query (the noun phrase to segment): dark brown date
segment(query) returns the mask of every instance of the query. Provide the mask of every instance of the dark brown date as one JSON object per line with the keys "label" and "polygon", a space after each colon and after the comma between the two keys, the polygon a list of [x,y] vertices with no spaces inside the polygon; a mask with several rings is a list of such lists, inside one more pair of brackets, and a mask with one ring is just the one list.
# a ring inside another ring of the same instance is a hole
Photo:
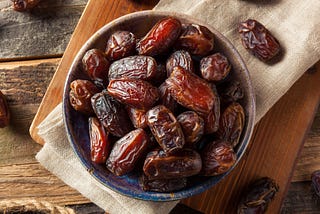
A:
{"label": "dark brown date", "polygon": [[21,12],[31,9],[38,5],[38,2],[39,4],[40,0],[10,0],[13,2],[13,6],[14,10]]}
{"label": "dark brown date", "polygon": [[102,92],[94,95],[91,99],[91,101],[92,107],[96,115],[103,125],[107,130],[109,132],[113,135],[119,137],[121,137],[133,129],[132,125],[124,106],[112,97],[105,91]]}
{"label": "dark brown date", "polygon": [[182,26],[182,30],[181,34],[176,43],[176,48],[179,49],[187,50],[189,53],[200,56],[205,56],[209,54],[213,49],[214,45],[214,36],[212,32],[207,28],[203,26],[195,24],[183,24]]}
{"label": "dark brown date", "polygon": [[88,51],[87,51],[82,59],[82,63],[84,68],[91,80],[93,80],[96,85],[100,87],[108,86],[107,85],[107,81],[108,81],[107,77],[110,64],[105,55],[101,50],[97,49],[92,49]]}
{"label": "dark brown date", "polygon": [[157,64],[154,58],[147,56],[132,56],[124,58],[123,58],[112,63],[109,69],[109,80],[113,79],[124,78],[136,79],[147,80],[153,80],[157,74]]}
{"label": "dark brown date", "polygon": [[174,67],[173,71],[170,76],[166,81],[169,88],[170,94],[178,103],[187,108],[195,111],[201,113],[208,114],[212,110],[214,102],[214,95],[212,90],[207,82],[194,74],[180,67]]}
{"label": "dark brown date", "polygon": [[267,28],[257,21],[252,19],[249,19],[239,24],[238,31],[240,35],[241,41],[243,45],[249,52],[263,61],[268,61],[277,55],[280,51],[280,45],[277,39],[271,34]]}
{"label": "dark brown date", "polygon": [[0,128],[3,128],[9,125],[10,119],[10,113],[6,99],[2,92],[0,90]]}
{"label": "dark brown date", "polygon": [[241,201],[238,206],[237,214],[262,214],[266,212],[268,207],[268,206],[275,196],[279,189],[279,187],[273,179],[266,177],[254,181],[251,185],[250,183],[248,190],[242,195],[241,200]]}
{"label": "dark brown date", "polygon": [[152,107],[156,102],[159,98],[159,92],[157,88],[153,86],[149,83],[145,81],[137,79],[114,79],[109,82],[107,89],[109,94],[117,99],[121,102],[135,108],[142,109],[148,109]]}
{"label": "dark brown date", "polygon": [[173,112],[175,112],[175,108],[176,109],[178,104],[177,103],[170,94],[169,92],[169,88],[165,81],[159,87],[159,102],[160,104],[165,106],[171,110]]}
{"label": "dark brown date", "polygon": [[151,109],[146,113],[146,120],[149,127],[158,143],[167,154],[170,154],[180,149],[184,146],[185,142],[183,132],[179,123],[173,114],[169,109],[162,105],[158,105]]}
{"label": "dark brown date", "polygon": [[311,176],[312,185],[314,189],[316,194],[320,197],[320,170],[316,170],[318,171],[314,171]]}
{"label": "dark brown date", "polygon": [[169,77],[172,72],[174,67],[179,66],[188,71],[193,72],[194,70],[193,60],[192,60],[191,56],[187,51],[183,50],[178,50],[180,51],[175,51],[168,59],[166,63],[166,64],[167,77],[168,75]]}
{"label": "dark brown date", "polygon": [[135,53],[136,41],[135,35],[131,32],[127,31],[116,31],[110,36],[107,42],[106,50],[105,52],[107,57],[110,61],[114,61],[134,54]]}
{"label": "dark brown date", "polygon": [[107,159],[111,149],[111,145],[109,140],[108,138],[108,134],[105,130],[104,127],[99,120],[95,117],[90,117],[88,121],[89,123],[89,132],[90,142],[91,160],[96,163],[101,164],[101,163],[105,163]]}
{"label": "dark brown date", "polygon": [[144,191],[163,192],[172,192],[180,190],[187,186],[187,178],[168,179],[150,180],[144,175],[142,175],[140,179],[140,182],[141,186]]}
{"label": "dark brown date", "polygon": [[194,143],[196,143],[203,136],[204,132],[204,121],[198,114],[193,111],[186,111],[177,116],[177,119],[180,124],[184,134],[185,140],[186,145],[188,145],[192,147]]}
{"label": "dark brown date", "polygon": [[225,173],[226,172],[235,164],[236,160],[236,155],[232,147],[229,142],[223,141],[213,141],[205,146],[201,154],[202,163],[202,167],[201,174],[205,176],[213,176]]}
{"label": "dark brown date", "polygon": [[217,133],[218,133],[219,138],[227,141],[231,143],[234,148],[239,142],[240,137],[245,123],[245,115],[243,107],[238,103],[235,102],[231,104],[226,108],[221,116],[220,121],[219,129]]}
{"label": "dark brown date", "polygon": [[236,81],[232,81],[224,84],[221,85],[223,86],[219,89],[219,93],[221,98],[221,102],[222,102],[225,104],[229,104],[233,102],[235,102],[243,98],[244,96],[244,92],[241,86],[240,82]]}
{"label": "dark brown date", "polygon": [[215,82],[223,80],[229,73],[231,69],[231,66],[228,60],[225,56],[220,53],[216,53],[201,59],[200,63],[200,67],[201,73],[203,78],[209,81],[215,81]]}
{"label": "dark brown date", "polygon": [[131,120],[134,127],[137,128],[141,128],[143,129],[147,127],[146,118],[146,111],[141,109],[134,108],[127,106],[126,108],[129,116]]}
{"label": "dark brown date", "polygon": [[178,19],[171,17],[167,17],[157,22],[144,38],[141,39],[137,44],[137,50],[140,55],[146,55],[153,56],[161,54],[165,52],[172,46],[179,36],[181,31],[181,23]]}
{"label": "dark brown date", "polygon": [[180,178],[192,176],[197,174],[200,172],[202,164],[200,155],[196,151],[189,149],[183,149],[171,155],[167,155],[163,150],[156,150],[149,152],[144,163],[143,169],[144,173],[148,178],[150,180],[167,179]]}
{"label": "dark brown date", "polygon": [[78,79],[71,82],[70,87],[69,98],[71,106],[77,111],[84,113],[89,115],[93,113],[93,110],[91,104],[91,97],[95,94],[99,92],[98,88],[91,82],[87,80],[82,80]]}
{"label": "dark brown date", "polygon": [[148,141],[148,137],[143,129],[137,129],[130,132],[120,139],[116,141],[106,162],[107,168],[113,173],[118,176],[121,176],[126,174],[133,170],[137,161],[145,154],[147,147]]}

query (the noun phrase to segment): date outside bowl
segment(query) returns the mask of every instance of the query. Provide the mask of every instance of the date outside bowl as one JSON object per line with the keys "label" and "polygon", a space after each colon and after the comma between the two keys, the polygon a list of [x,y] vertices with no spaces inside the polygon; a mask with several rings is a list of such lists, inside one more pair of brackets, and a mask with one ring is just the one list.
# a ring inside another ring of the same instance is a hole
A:
{"label": "date outside bowl", "polygon": [[[142,11],[123,16],[107,24],[97,31],[82,47],[75,58],[71,66],[66,79],[63,97],[63,117],[66,129],[67,136],[72,147],[76,155],[84,167],[90,174],[93,177],[103,185],[121,194],[138,199],[154,201],[169,201],[183,199],[200,193],[212,187],[229,174],[232,169],[236,166],[244,153],[248,144],[253,130],[255,114],[255,101],[253,89],[248,71],[244,62],[235,47],[220,33],[212,27],[203,22],[186,15],[170,12]],[[183,23],[196,23],[207,27],[215,36],[215,45],[214,50],[221,52],[228,58],[232,66],[231,78],[240,82],[244,91],[244,98],[239,102],[244,108],[246,116],[246,122],[239,143],[236,148],[237,162],[228,172],[217,176],[207,177],[198,176],[192,179],[185,189],[172,193],[166,193],[148,192],[144,191],[140,188],[137,174],[133,173],[119,177],[114,175],[106,169],[105,165],[99,165],[92,162],[90,156],[90,147],[88,129],[88,117],[83,115],[72,108],[69,102],[69,86],[72,81],[76,79],[88,79],[82,70],[81,60],[87,50],[94,48],[104,50],[109,35],[117,30],[125,30],[133,32],[139,38],[143,37],[154,24],[159,20],[168,16],[176,17]]]}

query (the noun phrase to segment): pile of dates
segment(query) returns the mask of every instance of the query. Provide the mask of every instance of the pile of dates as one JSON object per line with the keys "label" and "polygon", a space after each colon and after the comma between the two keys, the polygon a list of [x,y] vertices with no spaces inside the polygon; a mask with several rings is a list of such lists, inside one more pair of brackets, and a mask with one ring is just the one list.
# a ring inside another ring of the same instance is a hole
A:
{"label": "pile of dates", "polygon": [[245,115],[243,107],[238,102],[244,95],[240,83],[231,80],[229,73],[232,72],[232,67],[227,58],[222,53],[214,52],[214,34],[205,27],[195,24],[182,24],[178,19],[171,17],[166,17],[155,24],[143,38],[137,38],[132,32],[124,31],[113,32],[108,39],[105,50],[93,49],[87,51],[82,60],[84,71],[88,76],[88,80],[75,79],[70,85],[70,103],[74,109],[88,116],[91,156],[92,161],[99,164],[104,164],[109,171],[118,176],[122,176],[134,171],[140,175],[141,188],[146,191],[167,192],[173,192],[186,187],[191,176],[215,176],[226,172],[235,164],[237,156],[234,150],[238,143],[245,123]]}

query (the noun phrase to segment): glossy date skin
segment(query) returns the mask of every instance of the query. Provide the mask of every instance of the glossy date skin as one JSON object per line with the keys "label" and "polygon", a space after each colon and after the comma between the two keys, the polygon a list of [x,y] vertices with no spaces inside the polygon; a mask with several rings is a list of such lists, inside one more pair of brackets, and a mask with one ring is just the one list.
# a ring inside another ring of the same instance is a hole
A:
{"label": "glossy date skin", "polygon": [[193,147],[193,144],[197,142],[203,136],[204,132],[204,121],[198,114],[193,111],[186,111],[177,116],[177,119],[181,126],[184,134],[186,145]]}
{"label": "glossy date skin", "polygon": [[10,113],[6,99],[3,93],[0,90],[0,128],[3,128],[9,125],[10,119]]}
{"label": "glossy date skin", "polygon": [[175,108],[176,109],[178,104],[177,103],[170,94],[168,84],[167,86],[166,82],[163,82],[159,87],[159,102],[160,104],[165,106],[173,112],[175,112]]}
{"label": "glossy date skin", "polygon": [[157,63],[154,58],[153,58],[149,56],[132,56],[124,58],[123,58],[116,61],[112,63],[109,69],[109,75],[108,73],[109,80],[113,79],[124,78],[137,79],[146,80],[151,81],[149,80],[154,80],[157,75]]}
{"label": "glossy date skin", "polygon": [[145,81],[137,79],[132,79],[124,78],[122,79],[114,79],[109,82],[107,89],[109,94],[121,102],[134,108],[143,109],[148,109],[152,107],[156,102],[159,98],[159,92],[157,88],[153,86],[149,83]]}
{"label": "glossy date skin", "polygon": [[137,128],[141,128],[143,129],[147,127],[146,118],[146,111],[141,109],[134,108],[127,106],[126,108],[129,116],[131,120],[134,127]]}
{"label": "glossy date skin", "polygon": [[93,110],[91,104],[91,97],[95,94],[99,92],[99,89],[91,82],[87,80],[82,80],[78,79],[71,82],[70,87],[69,98],[71,106],[77,111],[81,112],[85,114],[89,115],[93,113]]}
{"label": "glossy date skin", "polygon": [[116,100],[112,97],[105,91],[103,91],[103,92],[95,94],[91,99],[91,101],[92,107],[96,115],[103,125],[107,130],[109,132],[113,135],[119,137],[121,137],[133,129],[130,119],[123,105]]}
{"label": "glossy date skin", "polygon": [[136,162],[145,154],[147,147],[148,141],[148,137],[143,129],[137,129],[130,132],[120,139],[116,141],[106,162],[107,168],[114,174],[118,176],[124,175],[130,172],[134,169]]}
{"label": "glossy date skin", "polygon": [[169,50],[170,47],[172,46],[179,36],[181,31],[181,23],[178,19],[171,17],[167,17],[157,22],[147,34],[145,37],[140,40],[137,44],[137,50],[140,56],[141,55],[146,55],[153,56],[161,54]]}
{"label": "glossy date skin", "polygon": [[157,149],[149,152],[144,163],[143,169],[144,173],[148,178],[149,180],[168,179],[180,178],[189,177],[197,174],[201,171],[202,164],[200,155],[196,151],[189,149],[183,149],[171,155],[168,155],[162,150]]}
{"label": "glossy date skin", "polygon": [[187,186],[187,178],[167,179],[149,180],[145,175],[141,175],[143,176],[140,179],[140,184],[142,188],[144,191],[161,192],[172,192],[180,190]]}
{"label": "glossy date skin", "polygon": [[172,72],[174,67],[179,66],[186,70],[190,72],[194,72],[194,68],[193,61],[190,54],[187,51],[183,50],[178,50],[180,51],[176,51],[172,54],[171,54],[166,63],[166,64],[167,77],[168,75],[169,77]]}
{"label": "glossy date skin", "polygon": [[184,137],[183,132],[179,123],[173,114],[169,109],[162,105],[158,105],[148,111],[146,115],[146,120],[149,127],[154,136],[158,143],[167,154],[171,154],[180,149],[184,147],[185,141]]}
{"label": "glossy date skin", "polygon": [[114,61],[134,54],[135,52],[136,43],[136,39],[135,35],[131,32],[127,31],[117,31],[110,35],[110,36],[107,42],[107,44],[105,52],[107,57],[110,61]]}
{"label": "glossy date skin", "polygon": [[23,12],[27,10],[31,9],[38,5],[38,2],[39,4],[40,0],[10,0],[13,2],[13,6],[14,10],[21,12]]}
{"label": "glossy date skin", "polygon": [[249,186],[248,191],[243,194],[241,198],[241,201],[238,206],[237,214],[262,214],[266,212],[268,207],[268,206],[275,196],[278,191],[279,191],[279,187],[273,179],[266,177],[259,179],[255,181]]}
{"label": "glossy date skin", "polygon": [[214,82],[220,81],[226,78],[226,77],[229,73],[231,69],[231,66],[228,60],[225,56],[220,53],[216,53],[201,59],[200,63],[200,67],[201,73],[203,78],[209,81],[216,81]]}
{"label": "glossy date skin", "polygon": [[238,31],[240,35],[241,41],[244,47],[252,54],[261,60],[266,62],[270,60],[277,55],[280,51],[280,44],[276,38],[272,35],[266,27],[257,21],[252,19],[249,19],[240,23],[238,27]]}
{"label": "glossy date skin", "polygon": [[214,103],[214,95],[212,90],[210,87],[209,83],[192,73],[187,71],[180,67],[174,67],[173,71],[170,76],[166,81],[169,88],[170,94],[178,103],[187,108],[195,111],[199,113],[208,114],[212,110]]}
{"label": "glossy date skin", "polygon": [[100,164],[104,164],[110,152],[111,148],[110,140],[107,138],[109,137],[107,132],[106,132],[104,127],[100,121],[95,117],[90,117],[88,121],[89,123],[89,134],[90,142],[91,160],[96,163]]}

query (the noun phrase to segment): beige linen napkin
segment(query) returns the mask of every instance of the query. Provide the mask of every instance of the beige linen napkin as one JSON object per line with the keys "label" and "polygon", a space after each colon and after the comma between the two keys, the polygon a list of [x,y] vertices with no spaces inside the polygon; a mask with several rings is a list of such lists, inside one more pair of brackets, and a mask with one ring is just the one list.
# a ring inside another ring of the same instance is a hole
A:
{"label": "beige linen napkin", "polygon": [[[175,11],[185,13],[202,20],[213,26],[229,39],[235,46],[243,57],[250,72],[257,99],[257,112],[256,123],[267,111],[292,85],[309,67],[319,60],[320,56],[320,0],[310,0],[306,1],[296,0],[212,0],[161,0],[154,10]],[[167,213],[179,202],[148,202],[129,198],[118,194],[103,186],[91,177],[77,159],[68,142],[62,120],[62,113],[61,104],[38,126],[39,134],[46,143],[36,157],[40,163],[66,183],[77,190],[93,202],[110,213]],[[284,50],[284,54],[282,60],[275,64],[269,65],[262,62],[249,54],[241,45],[236,28],[238,22],[249,18],[256,19],[265,25],[278,39]]]}

